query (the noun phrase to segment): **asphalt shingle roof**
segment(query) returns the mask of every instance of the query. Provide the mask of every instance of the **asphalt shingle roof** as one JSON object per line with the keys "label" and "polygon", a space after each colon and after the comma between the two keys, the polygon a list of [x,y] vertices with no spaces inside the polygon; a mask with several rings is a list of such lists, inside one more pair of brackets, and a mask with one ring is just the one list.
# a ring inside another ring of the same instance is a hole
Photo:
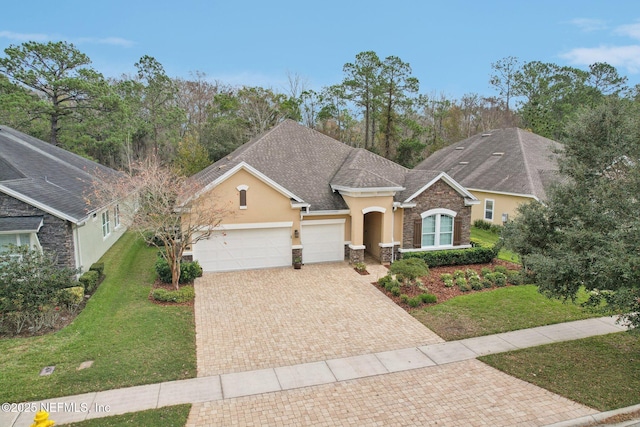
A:
{"label": "asphalt shingle roof", "polygon": [[79,222],[86,217],[91,209],[86,200],[90,194],[93,179],[97,176],[103,177],[118,173],[111,169],[55,146],[5,126],[0,128],[0,191],[12,192],[21,197],[35,201],[53,214],[57,213],[74,222]]}
{"label": "asphalt shingle roof", "polygon": [[37,231],[42,223],[44,217],[40,216],[27,216],[23,217],[0,217],[0,232],[17,231],[24,231],[26,232]]}
{"label": "asphalt shingle roof", "polygon": [[558,171],[557,158],[562,145],[557,142],[518,128],[507,128],[494,130],[476,135],[437,151],[415,167],[416,170],[442,170],[463,186],[472,189],[528,195],[532,195],[544,200],[546,196],[546,190]]}

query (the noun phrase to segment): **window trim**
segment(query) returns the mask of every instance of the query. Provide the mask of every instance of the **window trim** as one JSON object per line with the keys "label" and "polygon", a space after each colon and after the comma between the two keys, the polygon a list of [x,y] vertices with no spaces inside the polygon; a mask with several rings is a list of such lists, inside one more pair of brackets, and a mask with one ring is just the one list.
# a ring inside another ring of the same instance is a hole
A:
{"label": "window trim", "polygon": [[101,215],[102,229],[103,239],[104,239],[108,238],[111,233],[111,227],[109,215],[109,210],[105,210]]}
{"label": "window trim", "polygon": [[[485,199],[484,204],[483,219],[489,221],[493,221],[495,216],[495,200],[493,199]],[[487,206],[488,202],[491,202],[491,209],[489,210],[488,211]],[[488,212],[490,212],[490,217],[486,217]]]}
{"label": "window trim", "polygon": [[119,204],[116,204],[114,208],[114,229],[118,229],[119,228],[121,224],[120,219],[120,215]]}
{"label": "window trim", "polygon": [[[457,215],[457,212],[444,208],[439,208],[435,209],[431,209],[420,214],[422,221],[421,248],[450,248],[454,247],[455,235],[455,219]],[[426,218],[435,216],[434,233],[434,245],[424,246],[424,221]],[[442,234],[441,227],[441,216],[446,216],[451,217],[451,243],[442,245],[440,242],[440,235]]]}
{"label": "window trim", "polygon": [[248,209],[247,208],[247,190],[250,188],[246,185],[238,185],[240,186],[236,187],[239,193],[239,209],[244,210]]}

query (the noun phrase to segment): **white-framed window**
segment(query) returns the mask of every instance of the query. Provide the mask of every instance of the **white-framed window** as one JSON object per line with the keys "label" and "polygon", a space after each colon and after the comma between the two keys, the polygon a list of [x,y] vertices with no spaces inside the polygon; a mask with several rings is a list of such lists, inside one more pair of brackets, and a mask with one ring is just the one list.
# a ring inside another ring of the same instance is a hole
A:
{"label": "white-framed window", "polygon": [[249,187],[246,185],[241,185],[237,187],[237,189],[239,193],[239,209],[243,209],[241,210],[247,209],[247,191]]}
{"label": "white-framed window", "polygon": [[111,231],[110,226],[109,212],[108,210],[102,213],[102,229],[103,237],[105,238],[109,235]]}
{"label": "white-framed window", "polygon": [[119,206],[117,203],[116,206],[114,208],[114,227],[117,228],[120,226],[120,215]]}
{"label": "white-framed window", "polygon": [[0,252],[4,252],[9,251],[10,245],[21,246],[26,245],[31,247],[31,233],[16,233],[14,234],[0,234]]}
{"label": "white-framed window", "polygon": [[493,221],[494,215],[494,200],[490,199],[485,199],[484,210],[484,219],[489,221]]}
{"label": "white-framed window", "polygon": [[453,246],[454,230],[454,220],[456,212],[446,209],[433,209],[421,214],[422,218],[422,247],[448,247]]}

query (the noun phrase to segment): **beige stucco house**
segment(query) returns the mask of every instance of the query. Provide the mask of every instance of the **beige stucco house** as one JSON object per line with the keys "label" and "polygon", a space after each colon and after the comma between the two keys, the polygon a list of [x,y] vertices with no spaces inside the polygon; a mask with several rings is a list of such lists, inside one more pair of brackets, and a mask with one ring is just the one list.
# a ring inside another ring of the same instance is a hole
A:
{"label": "beige stucco house", "polygon": [[494,130],[476,135],[435,152],[417,166],[415,170],[442,170],[470,191],[481,202],[472,207],[471,222],[479,219],[500,225],[514,216],[519,205],[533,200],[544,201],[546,197],[546,191],[551,183],[558,179],[557,153],[563,147],[560,143],[518,128],[507,128]]}
{"label": "beige stucco house", "polygon": [[297,256],[305,263],[349,260],[353,262],[363,261],[365,253],[385,264],[398,257],[401,252],[469,247],[471,207],[479,201],[446,173],[430,170],[410,170],[363,149],[356,149],[290,120],[286,120],[261,136],[243,145],[235,151],[192,177],[194,186],[201,189],[196,196],[199,203],[232,207],[212,237],[193,244],[188,255],[199,261],[205,271],[225,271],[290,265]]}

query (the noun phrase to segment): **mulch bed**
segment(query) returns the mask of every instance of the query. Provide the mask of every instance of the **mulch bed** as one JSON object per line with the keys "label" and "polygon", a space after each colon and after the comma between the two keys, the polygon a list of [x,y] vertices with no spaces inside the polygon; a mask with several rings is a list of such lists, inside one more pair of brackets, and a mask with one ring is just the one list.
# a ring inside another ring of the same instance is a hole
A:
{"label": "mulch bed", "polygon": [[[422,283],[429,291],[422,290],[417,286],[400,286],[401,294],[405,294],[411,297],[417,296],[426,292],[433,294],[437,297],[437,302],[433,304],[423,304],[417,308],[411,307],[407,304],[402,302],[400,296],[394,296],[382,287],[376,282],[372,282],[377,288],[397,304],[408,312],[431,305],[437,304],[458,296],[474,293],[490,291],[496,289],[496,287],[479,290],[472,290],[465,292],[461,291],[458,286],[449,287],[445,287],[443,282],[440,278],[441,274],[453,274],[456,270],[460,270],[464,271],[468,269],[474,270],[480,275],[481,269],[485,267],[489,268],[493,271],[496,266],[503,266],[510,270],[520,270],[521,265],[502,260],[494,259],[491,263],[453,266],[435,267],[429,269],[430,273],[427,277],[420,278]],[[507,286],[512,286],[508,283]]]}
{"label": "mulch bed", "polygon": [[[148,300],[153,303],[157,305],[164,306],[194,306],[194,300],[189,301],[182,303],[170,302],[166,302],[155,300],[152,295],[154,289],[158,288],[162,288],[166,290],[171,291],[175,290],[172,284],[168,284],[163,282],[158,279],[156,279],[148,296]],[[179,286],[193,285],[193,283],[186,283]]]}

